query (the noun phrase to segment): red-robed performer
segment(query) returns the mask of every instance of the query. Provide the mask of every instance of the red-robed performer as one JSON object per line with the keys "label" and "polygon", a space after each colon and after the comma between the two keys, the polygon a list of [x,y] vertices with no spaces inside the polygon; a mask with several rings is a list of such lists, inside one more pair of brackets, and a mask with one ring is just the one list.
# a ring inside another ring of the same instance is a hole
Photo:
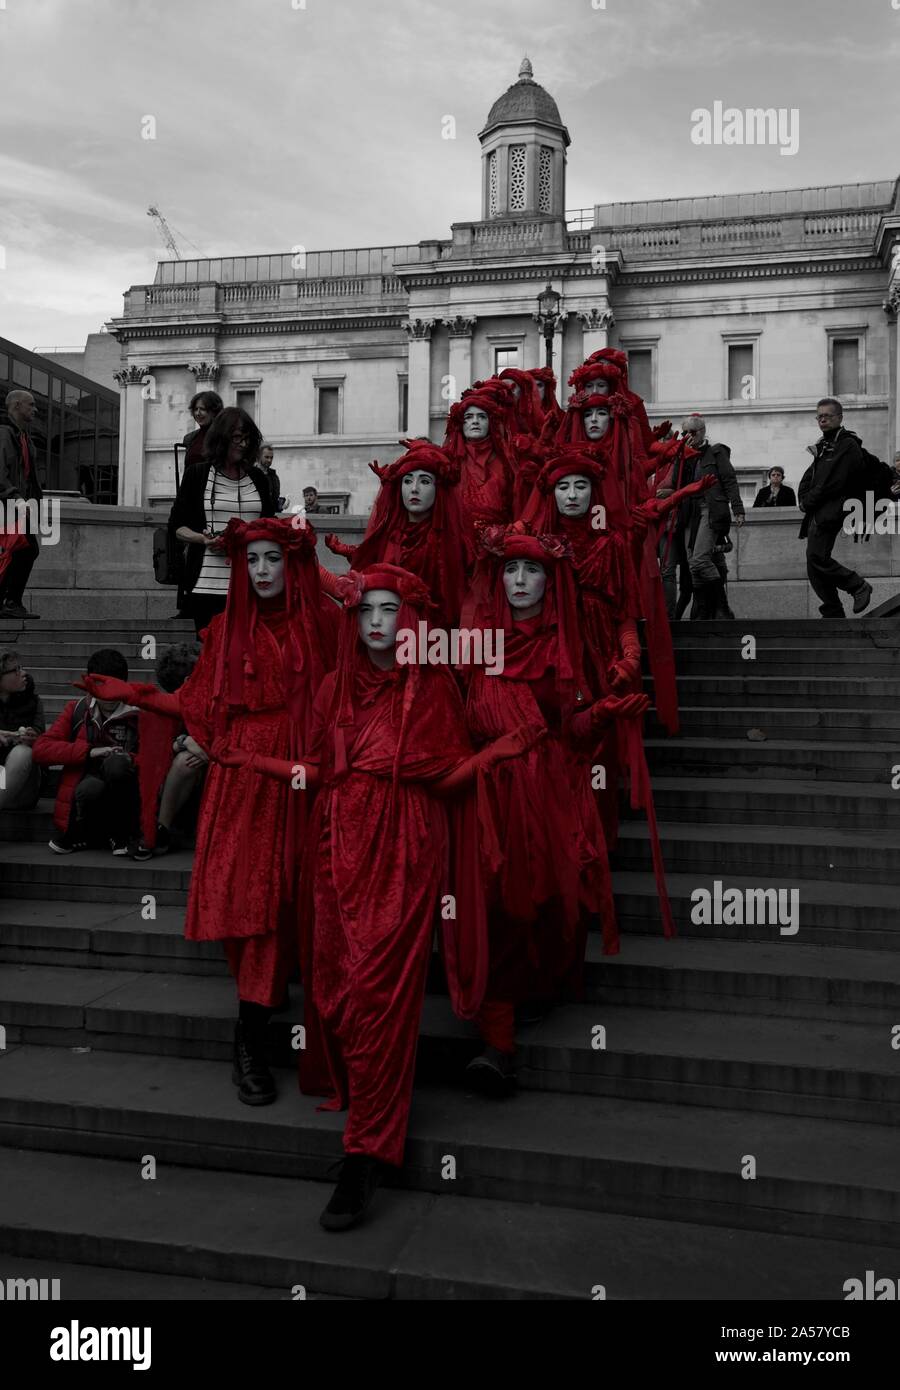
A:
{"label": "red-robed performer", "polygon": [[557,426],[562,416],[563,412],[557,398],[557,383],[555,375],[550,367],[545,366],[536,368],[528,369],[528,373],[536,382],[541,403],[544,426],[550,423]]}
{"label": "red-robed performer", "polygon": [[548,456],[543,432],[549,428],[544,410],[541,389],[546,383],[537,380],[533,374],[516,368],[505,368],[497,379],[511,383],[513,391],[513,405],[511,411],[512,444],[516,467],[513,494],[513,517],[521,516],[529,498],[536,474]]}
{"label": "red-robed performer", "polygon": [[[221,538],[232,567],[226,609],[211,620],[197,665],[179,691],[168,696],[153,686],[86,676],[83,686],[100,698],[126,698],[143,709],[180,716],[194,741],[206,752],[224,735],[235,748],[293,759],[309,739],[314,695],[334,662],[337,610],[321,593],[313,529],[294,520],[230,521]],[[292,796],[290,787],[244,777],[230,767],[210,766],[199,812],[194,860],[184,931],[189,940],[221,940],[237,988],[240,1010],[235,1030],[233,1076],[241,1102],[257,1105],[274,1101],[277,1090],[266,1060],[266,1032],[272,1010],[283,1002],[288,978],[297,964],[294,855],[302,841],[305,799]]]}
{"label": "red-robed performer", "polygon": [[[306,789],[318,786],[304,861],[301,927],[308,1052],[318,1057],[324,1046],[333,1094],[325,1109],[350,1108],[343,1139],[345,1157],[337,1187],[320,1220],[327,1230],[345,1229],[363,1218],[385,1168],[401,1165],[412,1092],[416,1047],[434,928],[448,883],[455,899],[455,915],[440,921],[451,1003],[461,1016],[473,1017],[481,1003],[487,972],[485,919],[476,840],[474,800],[459,808],[452,848],[444,799],[455,795],[498,758],[516,755],[538,731],[521,727],[475,756],[471,751],[458,686],[447,667],[397,662],[397,633],[418,634],[433,608],[418,576],[382,563],[346,577],[338,663],[319,691],[308,752],[299,765],[264,757],[247,757],[217,744],[213,756],[284,781],[301,771]],[[307,1080],[301,1052],[301,1086],[320,1092],[319,1074]]]}
{"label": "red-robed performer", "polygon": [[504,632],[503,666],[490,675],[476,667],[469,685],[466,716],[476,746],[526,723],[545,728],[546,735],[523,754],[490,770],[478,783],[484,869],[488,875],[490,977],[478,1024],[486,1049],[468,1068],[472,1083],[488,1094],[506,1094],[514,1080],[515,1005],[529,1001],[551,1001],[580,994],[588,918],[600,917],[604,953],[618,952],[618,937],[604,831],[591,787],[591,770],[601,731],[612,718],[639,718],[649,703],[643,694],[594,700],[583,671],[582,643],[568,543],[561,536],[536,536],[520,523],[508,528],[487,528],[482,535],[483,553],[467,606],[472,626]]}
{"label": "red-robed performer", "polygon": [[[407,452],[390,465],[369,464],[382,482],[361,544],[347,545],[331,534],[324,538],[329,550],[348,559],[352,568],[360,571],[375,563],[386,562],[412,572],[421,579],[437,607],[436,619],[449,628],[457,625],[465,591],[467,570],[470,559],[468,536],[459,500],[460,463],[426,439],[402,440]],[[340,583],[322,573],[323,587],[340,599]]]}
{"label": "red-robed performer", "polygon": [[516,464],[509,433],[511,387],[497,382],[479,382],[450,407],[443,448],[452,460],[459,464],[461,471],[459,494],[469,543],[475,546],[478,525],[507,524],[512,518],[513,494]]}

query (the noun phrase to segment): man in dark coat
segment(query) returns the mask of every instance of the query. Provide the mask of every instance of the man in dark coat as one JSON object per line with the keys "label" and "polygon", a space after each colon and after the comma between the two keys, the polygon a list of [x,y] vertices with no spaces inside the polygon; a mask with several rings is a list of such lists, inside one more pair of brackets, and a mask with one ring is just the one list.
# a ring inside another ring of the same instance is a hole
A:
{"label": "man in dark coat", "polygon": [[[17,389],[7,394],[6,403],[9,424],[0,428],[0,504],[9,509],[16,499],[41,501],[43,494],[37,475],[36,452],[27,429],[36,411],[34,398],[28,391]],[[22,602],[26,586],[39,551],[37,540],[30,527],[25,537],[27,544],[18,547],[10,557],[0,582],[0,617],[17,619],[38,618],[38,614],[28,612]]]}
{"label": "man in dark coat", "polygon": [[858,476],[864,468],[860,439],[842,426],[843,410],[840,402],[833,398],[823,398],[817,404],[817,422],[822,432],[821,438],[810,449],[814,459],[801,480],[798,490],[799,507],[805,513],[799,535],[807,540],[807,571],[810,584],[820,601],[820,613],[823,618],[844,617],[844,611],[837,592],[841,590],[853,595],[853,613],[863,612],[871,600],[872,586],[859,574],[834,560],[831,553],[844,521],[844,503],[859,485]]}
{"label": "man in dark coat", "polygon": [[797,503],[796,496],[793,489],[784,483],[784,470],[776,466],[768,471],[768,485],[760,488],[753,503],[753,508],[764,508],[784,506],[796,507]]}
{"label": "man in dark coat", "polygon": [[703,417],[695,413],[683,420],[682,429],[690,447],[700,454],[693,462],[693,479],[685,478],[686,483],[710,474],[715,475],[717,482],[706,491],[689,500],[685,519],[688,559],[695,602],[691,617],[699,618],[732,617],[726,594],[727,567],[723,547],[733,518],[736,527],[744,524],[744,508],[728,446],[708,441]]}

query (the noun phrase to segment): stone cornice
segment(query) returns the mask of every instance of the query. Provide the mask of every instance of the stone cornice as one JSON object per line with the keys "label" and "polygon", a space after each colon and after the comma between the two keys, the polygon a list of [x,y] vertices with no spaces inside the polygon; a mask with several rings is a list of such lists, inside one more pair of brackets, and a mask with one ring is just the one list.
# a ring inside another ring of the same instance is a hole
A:
{"label": "stone cornice", "polygon": [[401,330],[406,320],[402,312],[393,315],[307,318],[301,319],[291,317],[254,321],[209,323],[185,320],[160,324],[145,320],[133,320],[117,324],[114,335],[121,343],[149,338],[173,338],[208,336],[218,339],[246,334],[271,335],[286,333],[305,333],[392,329]]}

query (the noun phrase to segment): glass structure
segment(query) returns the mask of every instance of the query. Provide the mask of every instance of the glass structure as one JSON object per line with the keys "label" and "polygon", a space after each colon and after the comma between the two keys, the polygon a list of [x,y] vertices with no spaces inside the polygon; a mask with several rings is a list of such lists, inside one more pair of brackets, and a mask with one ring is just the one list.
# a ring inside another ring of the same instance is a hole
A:
{"label": "glass structure", "polygon": [[93,503],[117,504],[120,394],[0,337],[0,424],[8,424],[4,400],[10,390],[23,389],[34,395],[36,407],[30,430],[36,457],[38,477],[45,490],[79,492]]}

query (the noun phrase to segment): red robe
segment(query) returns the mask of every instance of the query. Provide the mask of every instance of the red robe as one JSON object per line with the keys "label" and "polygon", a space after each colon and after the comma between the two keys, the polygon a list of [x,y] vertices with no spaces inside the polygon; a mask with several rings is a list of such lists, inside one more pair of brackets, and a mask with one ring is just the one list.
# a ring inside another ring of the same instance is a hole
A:
{"label": "red robe", "polygon": [[[325,1109],[350,1108],[343,1144],[347,1153],[364,1153],[395,1165],[401,1164],[412,1091],[416,1047],[428,966],[450,850],[447,811],[428,786],[458,765],[470,752],[461,700],[452,677],[444,668],[419,668],[414,698],[408,686],[410,667],[381,672],[364,655],[355,665],[352,696],[354,723],[341,729],[347,769],[335,771],[333,698],[336,676],[327,675],[315,703],[311,756],[303,761],[321,763],[321,784],[307,838],[301,918],[303,973],[312,988],[306,1011],[309,1057],[299,1059],[302,1089],[321,1091],[317,1068],[323,1045],[334,1094]],[[477,864],[465,876],[468,888],[478,888]],[[456,904],[461,920],[469,910]]]}

